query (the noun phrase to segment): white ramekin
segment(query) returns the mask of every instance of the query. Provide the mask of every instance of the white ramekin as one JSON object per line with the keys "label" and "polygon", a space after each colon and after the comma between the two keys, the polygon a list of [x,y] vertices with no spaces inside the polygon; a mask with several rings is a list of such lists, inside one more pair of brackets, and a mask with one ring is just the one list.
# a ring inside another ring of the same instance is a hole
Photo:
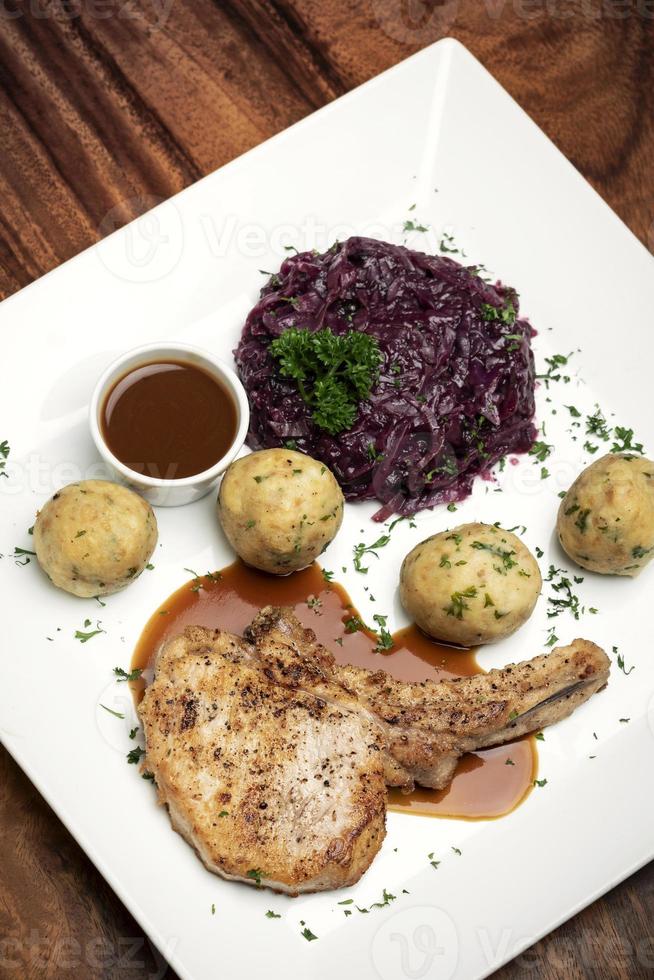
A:
{"label": "white ramekin", "polygon": [[[192,502],[206,495],[215,487],[220,476],[237,455],[244,443],[249,423],[249,406],[246,393],[239,379],[231,368],[208,352],[182,343],[167,342],[147,345],[126,352],[110,364],[97,382],[90,404],[89,418],[91,434],[100,456],[118,481],[134,489],[154,506],[177,506]],[[224,385],[233,397],[237,411],[237,432],[227,453],[211,468],[193,476],[179,479],[158,479],[135,472],[120,461],[109,449],[102,434],[101,415],[105,399],[116,382],[136,367],[153,362],[179,359],[202,368]]]}

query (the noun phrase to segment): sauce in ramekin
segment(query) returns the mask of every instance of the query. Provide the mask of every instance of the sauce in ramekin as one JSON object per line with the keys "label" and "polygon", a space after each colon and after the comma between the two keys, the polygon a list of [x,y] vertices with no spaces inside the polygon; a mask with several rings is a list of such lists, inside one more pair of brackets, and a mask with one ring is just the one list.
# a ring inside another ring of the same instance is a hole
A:
{"label": "sauce in ramekin", "polygon": [[233,396],[217,378],[201,367],[183,360],[162,360],[141,365],[133,369],[115,382],[103,402],[100,415],[101,431],[108,448],[119,461],[137,473],[157,479],[182,479],[202,473],[214,466],[226,453],[234,442],[238,426],[238,410]]}

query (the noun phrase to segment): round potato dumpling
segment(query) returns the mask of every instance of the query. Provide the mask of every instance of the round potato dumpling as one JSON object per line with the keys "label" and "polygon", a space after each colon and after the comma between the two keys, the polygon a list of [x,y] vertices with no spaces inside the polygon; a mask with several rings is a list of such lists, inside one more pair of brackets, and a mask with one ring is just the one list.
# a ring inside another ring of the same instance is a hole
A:
{"label": "round potato dumpling", "polygon": [[33,532],[37,560],[54,585],[77,596],[90,597],[114,593],[129,585],[145,568],[156,546],[158,534],[156,519],[150,505],[134,491],[115,483],[98,480],[89,480],[68,485],[59,490],[38,513]]}
{"label": "round potato dumpling", "polygon": [[531,615],[542,587],[542,580],[537,562],[526,546],[513,534],[495,525],[469,523],[434,535],[417,545],[404,559],[400,576],[400,596],[404,608],[422,630],[435,639],[464,646],[493,642],[508,636],[517,630]]}
{"label": "round potato dumpling", "polygon": [[608,454],[584,469],[562,499],[558,513],[557,530],[561,546],[571,559],[584,568],[604,574],[636,576],[654,556],[654,461],[628,454]]}
{"label": "round potato dumpling", "polygon": [[275,575],[284,575],[301,569],[313,562],[334,538],[342,523],[344,498],[336,479],[327,467],[305,454],[285,449],[269,449],[252,453],[233,462],[224,475],[218,497],[218,516],[225,534],[233,548],[246,564]]}

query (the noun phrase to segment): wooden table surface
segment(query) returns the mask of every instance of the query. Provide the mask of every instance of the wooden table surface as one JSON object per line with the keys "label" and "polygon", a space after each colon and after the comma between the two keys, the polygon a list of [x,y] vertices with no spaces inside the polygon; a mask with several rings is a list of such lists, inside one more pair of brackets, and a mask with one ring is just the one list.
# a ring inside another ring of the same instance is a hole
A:
{"label": "wooden table surface", "polygon": [[[446,34],[456,36],[484,63],[649,248],[654,249],[654,2],[647,0],[315,0],[1,0],[0,21],[0,297],[8,296],[154,203],[169,196],[332,99]],[[137,925],[26,778],[4,752],[0,756],[0,977],[135,978],[173,976]],[[497,977],[642,977],[654,972],[654,865],[648,866],[499,972]]]}

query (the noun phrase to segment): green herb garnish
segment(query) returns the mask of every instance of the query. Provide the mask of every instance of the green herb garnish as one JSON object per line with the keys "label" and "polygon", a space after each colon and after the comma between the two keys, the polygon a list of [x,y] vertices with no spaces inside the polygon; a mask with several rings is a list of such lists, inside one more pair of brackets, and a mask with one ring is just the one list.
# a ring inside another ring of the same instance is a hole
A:
{"label": "green herb garnish", "polygon": [[461,620],[463,619],[464,611],[469,609],[469,605],[464,601],[468,598],[473,598],[477,596],[477,590],[475,586],[470,586],[464,591],[457,591],[451,594],[451,602],[449,606],[444,608],[447,614]]}
{"label": "green herb garnish", "polygon": [[586,417],[586,433],[607,442],[610,437],[610,431],[605,417],[598,406],[596,405],[594,414]]}
{"label": "green herb garnish", "polygon": [[494,565],[494,569],[502,574],[506,574],[511,569],[517,565],[517,561],[513,557],[516,551],[502,549],[498,547],[481,541],[476,540],[472,542],[471,547],[476,550],[484,550],[501,559],[502,563],[502,568]]}
{"label": "green herb garnish", "polygon": [[9,456],[11,450],[7,440],[4,440],[0,445],[0,476],[3,477],[8,478],[8,475],[5,471],[6,461]]}
{"label": "green herb garnish", "polygon": [[[490,304],[486,303],[481,303],[481,313],[483,318],[487,321],[494,321],[498,320],[507,325],[512,326],[516,320],[516,311],[510,297],[502,308],[498,308]],[[511,335],[514,340],[516,336],[522,339],[522,335]]]}
{"label": "green herb garnish", "polygon": [[114,667],[113,672],[116,676],[117,682],[123,682],[134,681],[140,678],[143,672],[143,668],[135,668],[129,672],[126,672],[122,667]]}
{"label": "green herb garnish", "polygon": [[360,618],[353,615],[344,622],[344,626],[345,632],[350,634],[365,630],[366,626]]}
{"label": "green herb garnish", "polygon": [[372,617],[379,627],[378,637],[375,649],[376,652],[392,649],[393,645],[393,641],[392,636],[386,627],[388,617],[380,614],[376,614]]}
{"label": "green herb garnish", "polygon": [[618,649],[615,645],[612,649],[614,654],[617,656],[617,664],[619,669],[627,676],[634,670],[635,670],[635,666],[633,664],[627,671],[625,664],[624,658],[618,651]]}
{"label": "green herb garnish", "polygon": [[113,710],[104,705],[105,704],[100,703],[100,705],[104,710],[120,720],[124,720],[125,716],[124,714]]}
{"label": "green herb garnish", "polygon": [[368,910],[369,911],[374,908],[383,908],[389,905],[392,901],[396,900],[396,896],[391,893],[385,888],[383,890],[382,900],[377,902],[372,903]]}
{"label": "green herb garnish", "polygon": [[537,374],[536,378],[544,381],[546,388],[549,388],[549,383],[553,381],[557,382],[562,380],[567,384],[570,380],[570,375],[562,374],[560,369],[566,366],[573,352],[567,355],[555,354],[551,357],[546,357],[545,361],[548,366],[547,372],[541,374]]}
{"label": "green herb garnish", "polygon": [[270,352],[279,363],[279,373],[296,381],[300,395],[312,411],[312,417],[317,426],[334,435],[351,428],[354,422],[359,402],[367,398],[379,374],[381,355],[377,340],[367,334],[352,330],[343,335],[335,335],[328,327],[314,332],[292,327],[270,343]]}
{"label": "green herb garnish", "polygon": [[535,441],[529,451],[529,455],[534,456],[537,461],[543,463],[552,452],[553,446],[542,441]]}
{"label": "green herb garnish", "polygon": [[634,452],[642,455],[644,451],[642,443],[633,443],[633,430],[624,428],[617,425],[614,430],[614,441],[611,447],[611,453],[620,453],[628,451]]}
{"label": "green herb garnish", "polygon": [[[74,634],[74,638],[79,640],[81,643],[85,643],[97,635],[107,632],[101,627],[99,620],[97,623],[96,629],[86,632],[77,629]],[[90,620],[85,620],[84,627],[90,625]]]}
{"label": "green herb garnish", "polygon": [[354,546],[353,553],[353,562],[355,570],[363,574],[367,574],[369,567],[363,567],[362,563],[362,559],[366,554],[370,554],[378,558],[377,550],[387,545],[391,539],[389,534],[382,534],[372,545],[367,545],[362,542]]}
{"label": "green herb garnish", "polygon": [[24,561],[16,561],[16,564],[22,566],[22,567],[30,563],[31,557],[36,556],[36,552],[21,548],[22,547],[15,547],[12,557],[16,559],[17,558],[24,558]]}
{"label": "green herb garnish", "polygon": [[407,233],[415,231],[425,233],[429,230],[428,227],[420,223],[417,223],[410,219],[404,222],[403,228],[403,232]]}
{"label": "green herb garnish", "polygon": [[580,510],[574,522],[576,527],[578,527],[581,533],[585,533],[588,523],[588,517],[591,512],[590,508]]}
{"label": "green herb garnish", "polygon": [[[563,569],[550,565],[546,582],[551,583],[551,588],[557,595],[548,597],[548,602],[551,607],[547,612],[548,618],[554,618],[567,609],[577,621],[581,613],[579,597],[573,592],[572,583]],[[575,585],[584,581],[582,576],[573,576]]]}

